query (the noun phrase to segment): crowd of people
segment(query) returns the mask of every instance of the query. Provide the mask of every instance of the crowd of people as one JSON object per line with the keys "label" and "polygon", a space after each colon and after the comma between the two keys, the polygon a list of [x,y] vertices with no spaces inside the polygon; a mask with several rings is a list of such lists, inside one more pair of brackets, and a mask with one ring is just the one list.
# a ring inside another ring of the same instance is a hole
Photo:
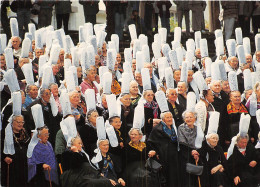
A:
{"label": "crowd of people", "polygon": [[[207,38],[202,38],[201,31],[196,31],[193,38],[188,38],[185,48],[182,42],[182,31],[180,27],[174,28],[174,41],[167,41],[169,31],[166,27],[158,28],[158,33],[154,34],[152,45],[149,45],[148,36],[139,33],[137,24],[131,23],[128,27],[131,39],[130,46],[120,52],[120,32],[109,36],[102,26],[88,22],[79,27],[79,43],[75,44],[64,29],[55,29],[50,25],[37,29],[33,23],[28,23],[28,30],[21,39],[19,20],[11,17],[10,24],[11,39],[9,41],[6,34],[0,34],[0,56],[1,70],[0,74],[1,104],[1,186],[134,186],[163,186],[168,187],[187,186],[220,187],[227,186],[258,187],[260,182],[260,35],[256,34],[253,42],[245,36],[241,28],[235,28],[235,39],[225,39],[225,32],[219,29],[215,31],[215,57],[209,58]],[[251,43],[255,43],[255,51],[251,50]],[[86,21],[94,20],[94,17],[88,17]],[[121,19],[120,12],[117,18]]]}

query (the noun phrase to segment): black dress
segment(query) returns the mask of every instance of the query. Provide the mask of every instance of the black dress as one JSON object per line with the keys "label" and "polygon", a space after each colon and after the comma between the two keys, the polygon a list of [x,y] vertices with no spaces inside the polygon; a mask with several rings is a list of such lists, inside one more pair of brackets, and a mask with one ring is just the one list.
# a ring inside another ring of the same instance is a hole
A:
{"label": "black dress", "polygon": [[[9,166],[9,185],[14,187],[21,186],[21,187],[28,186],[27,180],[28,178],[28,172],[27,167],[28,169],[27,160],[27,150],[30,139],[28,135],[24,129],[23,128],[23,133],[22,132],[14,134],[14,144],[15,154],[13,155],[7,155],[3,153],[4,138],[4,134],[3,134],[1,142],[2,142],[1,157],[1,185],[6,187],[7,183],[7,174],[8,166],[6,162],[3,160],[7,157],[9,157],[12,159],[12,163]],[[21,134],[24,134],[24,138],[21,139]]]}
{"label": "black dress", "polygon": [[[221,147],[218,145],[214,148],[210,147],[206,141],[204,141],[202,145],[202,148],[198,150],[201,159],[204,165],[203,172],[201,179],[201,182],[202,186],[209,187],[217,187],[221,185],[224,186],[228,185],[227,182],[228,182],[228,178],[227,171],[228,171],[227,162],[223,151]],[[211,174],[211,169],[220,164],[223,166],[224,170],[223,172],[218,171],[214,174]]]}
{"label": "black dress", "polygon": [[180,184],[179,175],[178,149],[177,136],[175,141],[173,141],[169,135],[164,132],[162,122],[161,122],[156,126],[154,127],[150,135],[148,140],[148,144],[151,149],[156,151],[156,152],[159,157],[159,162],[162,164],[163,168],[163,174],[166,178],[167,185],[170,186],[177,186]]}
{"label": "black dress", "polygon": [[180,105],[175,102],[175,108],[173,108],[172,104],[170,102],[166,102],[168,103],[169,110],[172,114],[175,122],[176,127],[178,128],[180,124],[181,125],[183,123],[184,123],[182,116],[182,114],[184,111],[184,109],[180,106],[182,105]]}
{"label": "black dress", "polygon": [[105,178],[100,175],[99,171],[95,170],[89,163],[87,158],[84,153],[73,152],[69,150],[66,150],[62,155],[62,163],[63,173],[61,176],[61,186],[68,187],[72,186],[75,187],[88,187],[113,186],[108,179]]}
{"label": "black dress", "polygon": [[157,187],[158,185],[151,176],[149,171],[145,169],[145,165],[148,153],[146,148],[145,148],[141,151],[137,150],[139,149],[134,148],[128,144],[126,146],[126,165],[125,170],[123,175],[125,180],[128,187],[154,187],[152,186]]}
{"label": "black dress", "polygon": [[[260,160],[258,155],[257,157],[257,153],[256,150],[253,145],[249,143],[246,148],[245,154],[243,155],[238,149],[236,145],[233,150],[233,154],[229,157],[228,162],[228,166],[229,170],[232,180],[237,176],[239,176],[241,181],[238,186],[241,187],[256,187],[260,182],[260,166],[259,164]],[[257,162],[257,165],[253,168],[249,166],[249,163],[253,160]]]}

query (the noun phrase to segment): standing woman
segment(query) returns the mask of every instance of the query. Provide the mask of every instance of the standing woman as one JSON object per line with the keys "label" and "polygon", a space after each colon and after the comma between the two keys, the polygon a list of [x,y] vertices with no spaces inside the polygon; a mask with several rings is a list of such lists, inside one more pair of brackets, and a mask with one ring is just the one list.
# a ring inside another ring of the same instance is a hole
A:
{"label": "standing woman", "polygon": [[64,29],[66,36],[68,33],[68,27],[69,19],[71,11],[71,2],[68,0],[64,0],[62,1],[56,1],[55,7],[57,22],[57,29],[60,29],[62,26],[62,21],[63,23]]}
{"label": "standing woman", "polygon": [[181,185],[184,186],[197,186],[198,180],[196,175],[194,175],[187,173],[186,168],[186,163],[190,163],[194,164],[199,161],[199,154],[196,149],[197,149],[195,145],[195,140],[197,139],[197,135],[202,133],[204,135],[200,126],[200,125],[196,126],[195,123],[197,120],[197,113],[191,110],[187,110],[183,113],[184,123],[178,127],[178,134],[180,150],[180,164]]}
{"label": "standing woman", "polygon": [[5,135],[2,139],[2,146],[3,150],[1,153],[1,185],[6,186],[9,182],[9,186],[27,186],[27,160],[26,153],[30,138],[24,128],[24,117],[21,115],[17,115],[12,117],[12,121],[8,124],[5,130]]}

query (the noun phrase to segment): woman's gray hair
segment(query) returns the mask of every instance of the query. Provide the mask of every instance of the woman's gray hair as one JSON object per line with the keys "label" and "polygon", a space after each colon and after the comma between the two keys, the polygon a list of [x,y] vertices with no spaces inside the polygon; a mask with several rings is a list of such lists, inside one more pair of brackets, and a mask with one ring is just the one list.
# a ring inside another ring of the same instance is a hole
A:
{"label": "woman's gray hair", "polygon": [[171,90],[175,90],[177,94],[177,89],[173,88],[168,88],[166,91],[166,97],[168,97],[168,95]]}
{"label": "woman's gray hair", "polygon": [[47,88],[51,89],[52,87],[52,86],[56,85],[57,86],[59,85],[56,83],[52,83],[48,85],[50,86]]}
{"label": "woman's gray hair", "polygon": [[36,86],[38,88],[36,85],[31,85],[27,85],[25,90],[26,94],[28,94],[32,88],[34,86]]}
{"label": "woman's gray hair", "polygon": [[133,130],[137,130],[139,135],[142,135],[143,137],[143,134],[141,130],[142,129],[136,128],[131,128],[128,133],[129,137],[130,135]]}
{"label": "woman's gray hair", "polygon": [[109,144],[109,140],[107,139],[100,139],[102,140],[98,140],[97,145],[99,148],[99,145],[103,142],[107,141]]}
{"label": "woman's gray hair", "polygon": [[247,139],[247,141],[249,141],[249,137],[248,134],[241,134],[237,135],[237,142],[238,142],[242,139]]}
{"label": "woman's gray hair", "polygon": [[97,112],[98,114],[97,110],[93,109],[89,111],[88,111],[86,115],[87,120],[88,122],[93,112]]}
{"label": "woman's gray hair", "polygon": [[75,90],[68,93],[69,99],[72,95],[77,94],[78,94],[78,91]]}
{"label": "woman's gray hair", "polygon": [[196,119],[197,121],[197,112],[191,109],[188,109],[184,111],[182,115],[183,120],[185,120],[185,115],[188,113],[192,113]]}
{"label": "woman's gray hair", "polygon": [[130,83],[130,88],[133,84],[137,84],[138,85],[137,81],[136,80],[132,80]]}
{"label": "woman's gray hair", "polygon": [[172,116],[172,113],[169,111],[165,112],[164,112],[160,114],[160,117],[163,121],[166,113],[167,115],[169,112]]}
{"label": "woman's gray hair", "polygon": [[214,136],[216,136],[218,139],[219,141],[219,135],[216,133],[212,133],[208,134],[204,137],[206,137],[206,140],[212,138]]}
{"label": "woman's gray hair", "polygon": [[15,115],[12,117],[12,121],[15,121],[17,119],[15,118],[22,117],[24,120],[24,116],[22,115]]}
{"label": "woman's gray hair", "polygon": [[85,70],[85,74],[87,75],[91,72],[89,71],[96,70],[96,67],[92,65],[87,69]]}
{"label": "woman's gray hair", "polygon": [[73,146],[76,139],[78,139],[82,141],[80,137],[78,135],[75,137],[71,138],[70,143],[71,141],[71,146]]}
{"label": "woman's gray hair", "polygon": [[144,90],[143,93],[143,97],[145,97],[146,96],[148,91],[152,91],[154,94],[153,90]]}

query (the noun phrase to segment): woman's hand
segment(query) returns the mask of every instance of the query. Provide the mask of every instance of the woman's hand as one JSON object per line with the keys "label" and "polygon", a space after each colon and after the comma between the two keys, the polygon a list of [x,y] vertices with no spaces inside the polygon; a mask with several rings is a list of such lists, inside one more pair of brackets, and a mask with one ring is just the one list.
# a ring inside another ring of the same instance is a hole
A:
{"label": "woman's hand", "polygon": [[8,165],[12,163],[12,159],[10,157],[6,157],[4,160]]}
{"label": "woman's hand", "polygon": [[234,184],[237,185],[239,185],[237,184],[241,182],[241,181],[239,176],[238,176],[234,178]]}
{"label": "woman's hand", "polygon": [[155,156],[156,154],[156,152],[152,150],[150,152],[149,150],[148,156],[151,157]]}
{"label": "woman's hand", "polygon": [[211,174],[214,174],[218,171],[222,172],[223,171],[219,171],[223,169],[223,166],[220,164],[215,167],[213,169],[212,167]]}
{"label": "woman's hand", "polygon": [[115,186],[117,184],[114,180],[110,179],[109,179],[112,185]]}
{"label": "woman's hand", "polygon": [[78,148],[76,146],[72,146],[71,149],[71,151],[76,152],[78,152]]}
{"label": "woman's hand", "polygon": [[255,161],[251,161],[249,164],[250,167],[255,167],[257,164],[257,162]]}
{"label": "woman's hand", "polygon": [[196,150],[192,150],[192,152],[191,153],[195,160],[198,161],[199,159],[199,154]]}
{"label": "woman's hand", "polygon": [[43,164],[43,169],[46,170],[51,170],[51,167],[47,164]]}
{"label": "woman's hand", "polygon": [[121,178],[119,178],[118,181],[118,183],[122,185],[123,186],[125,186],[125,181]]}

